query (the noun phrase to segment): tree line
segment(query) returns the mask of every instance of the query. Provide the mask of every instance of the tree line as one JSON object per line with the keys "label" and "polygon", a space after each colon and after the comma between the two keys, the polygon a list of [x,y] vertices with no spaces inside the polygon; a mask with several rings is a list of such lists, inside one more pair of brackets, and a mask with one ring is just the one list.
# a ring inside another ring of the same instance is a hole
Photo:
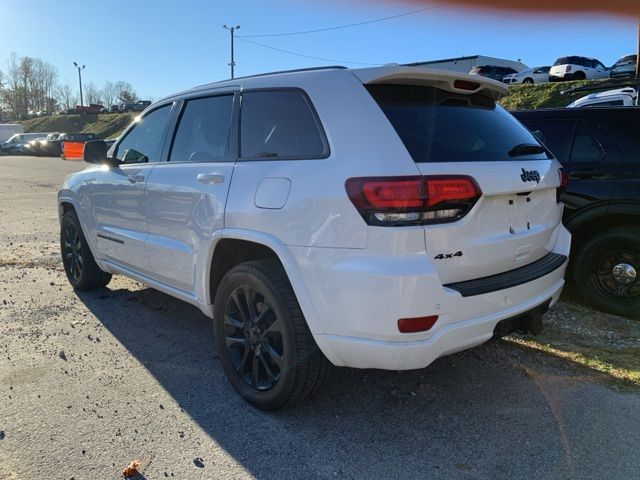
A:
{"label": "tree line", "polygon": [[[79,91],[68,83],[60,83],[57,67],[39,58],[26,56],[20,57],[13,53],[7,61],[5,70],[0,69],[0,116],[17,119],[27,117],[37,112],[45,112],[54,113],[58,111],[71,109],[80,103]],[[122,81],[105,81],[101,88],[91,82],[83,83],[83,101],[84,105],[93,104],[101,104],[107,106],[120,103],[130,103],[138,100],[137,94],[130,83]]]}

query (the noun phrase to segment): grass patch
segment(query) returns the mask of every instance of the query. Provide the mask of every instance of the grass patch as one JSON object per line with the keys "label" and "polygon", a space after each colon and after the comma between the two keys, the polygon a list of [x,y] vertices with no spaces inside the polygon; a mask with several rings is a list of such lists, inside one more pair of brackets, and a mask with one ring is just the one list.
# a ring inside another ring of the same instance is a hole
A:
{"label": "grass patch", "polygon": [[640,322],[602,313],[580,305],[565,302],[561,302],[545,316],[545,329],[536,337],[515,335],[505,338],[508,342],[566,360],[600,373],[608,375],[611,379],[627,386],[640,387]]}
{"label": "grass patch", "polygon": [[561,91],[577,86],[581,86],[596,82],[595,81],[582,81],[562,82],[533,85],[514,85],[510,87],[510,95],[500,100],[499,103],[508,110],[544,108],[561,107],[565,107],[575,100],[588,94],[588,92],[577,93],[566,95],[561,95]]}
{"label": "grass patch", "polygon": [[76,133],[96,133],[100,139],[115,138],[132,122],[136,114],[87,114],[85,115],[56,115],[31,119],[23,122],[22,123],[26,132],[53,132]]}

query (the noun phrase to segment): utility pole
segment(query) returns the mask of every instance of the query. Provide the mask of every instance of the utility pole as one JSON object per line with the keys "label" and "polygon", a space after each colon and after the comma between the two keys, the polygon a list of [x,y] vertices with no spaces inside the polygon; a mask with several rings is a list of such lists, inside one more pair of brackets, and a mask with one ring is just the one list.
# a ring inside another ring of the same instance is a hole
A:
{"label": "utility pole", "polygon": [[234,56],[234,34],[235,30],[240,29],[240,25],[233,26],[229,27],[226,24],[222,27],[230,31],[231,43],[231,60],[229,64],[231,71],[231,79],[235,78],[234,77],[234,69],[235,65]]}
{"label": "utility pole", "polygon": [[638,42],[637,49],[636,54],[637,52],[636,69],[636,75],[640,77],[640,22],[639,20],[638,27]]}
{"label": "utility pole", "polygon": [[81,70],[85,68],[85,65],[80,66],[77,62],[73,62],[74,65],[78,70],[79,83],[80,99],[80,105],[83,106],[83,96],[82,85]]}

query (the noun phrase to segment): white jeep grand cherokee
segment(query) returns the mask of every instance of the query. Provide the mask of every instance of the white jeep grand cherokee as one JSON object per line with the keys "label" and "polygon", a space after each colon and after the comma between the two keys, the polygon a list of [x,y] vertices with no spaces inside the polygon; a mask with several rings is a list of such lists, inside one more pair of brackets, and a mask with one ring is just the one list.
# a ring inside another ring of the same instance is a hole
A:
{"label": "white jeep grand cherokee", "polygon": [[476,76],[415,68],[391,66],[356,70],[326,68],[270,74],[210,84],[163,99],[146,109],[107,152],[104,142],[87,143],[83,159],[96,165],[68,177],[58,194],[62,256],[69,281],[78,291],[106,286],[113,272],[123,274],[195,305],[213,320],[219,357],[230,382],[245,399],[260,408],[275,409],[306,398],[321,385],[330,365],[397,370],[424,368],[440,356],[466,349],[515,330],[539,331],[541,314],[560,297],[571,237],[561,223],[562,206],[557,200],[563,177],[559,163],[523,126],[494,102],[508,91],[503,84]]}

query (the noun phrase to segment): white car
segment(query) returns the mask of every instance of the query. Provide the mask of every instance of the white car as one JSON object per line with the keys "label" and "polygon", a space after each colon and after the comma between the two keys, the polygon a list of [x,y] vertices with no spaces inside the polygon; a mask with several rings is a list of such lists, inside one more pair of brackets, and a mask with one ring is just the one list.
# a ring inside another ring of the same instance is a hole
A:
{"label": "white car", "polygon": [[580,98],[568,105],[567,108],[588,107],[623,106],[633,106],[637,105],[637,94],[636,89],[629,87],[622,88],[593,93]]}
{"label": "white car", "polygon": [[505,76],[502,81],[507,84],[534,84],[549,83],[549,76],[550,66],[542,66],[540,67],[535,67],[516,73]]}
{"label": "white car", "polygon": [[549,76],[549,81],[586,80],[604,79],[610,77],[610,70],[606,67],[599,60],[591,58],[578,56],[568,56],[558,58],[550,69]]}
{"label": "white car", "polygon": [[637,55],[633,54],[634,55],[628,55],[620,58],[616,62],[611,68],[611,77],[619,77],[634,76],[636,72],[637,60]]}
{"label": "white car", "polygon": [[96,165],[67,177],[58,195],[63,263],[71,285],[81,291],[106,286],[113,273],[123,274],[196,306],[213,319],[218,356],[231,383],[244,399],[262,409],[276,409],[308,397],[323,381],[330,365],[397,370],[424,368],[440,356],[469,348],[516,329],[537,332],[542,327],[541,315],[556,302],[562,290],[571,236],[561,223],[563,205],[557,200],[563,177],[560,165],[517,120],[495,103],[509,91],[504,84],[476,76],[412,67],[389,66],[365,69],[323,68],[262,75],[209,84],[164,99],[148,107],[108,151],[102,141],[86,143],[83,158]]}

